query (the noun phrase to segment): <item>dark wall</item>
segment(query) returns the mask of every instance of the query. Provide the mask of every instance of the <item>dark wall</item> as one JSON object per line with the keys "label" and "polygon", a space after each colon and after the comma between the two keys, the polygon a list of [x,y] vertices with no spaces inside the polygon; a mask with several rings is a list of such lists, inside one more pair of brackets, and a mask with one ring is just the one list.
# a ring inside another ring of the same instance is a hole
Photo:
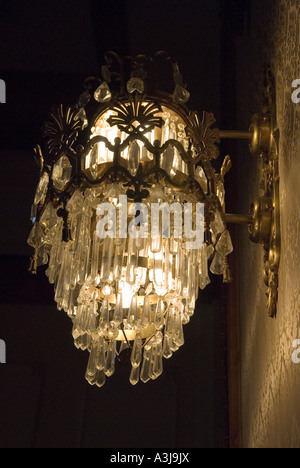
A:
{"label": "dark wall", "polygon": [[177,57],[192,97],[190,105],[193,109],[214,111],[218,118],[222,84],[220,68],[220,37],[221,31],[220,4],[217,0],[151,1],[62,1],[40,2],[31,0],[22,2],[1,2],[0,29],[0,77],[7,83],[7,104],[0,104],[1,216],[0,339],[5,340],[7,348],[7,364],[0,365],[0,447],[93,447],[126,448],[224,447],[228,445],[225,314],[222,286],[217,280],[202,293],[193,318],[185,328],[186,344],[168,361],[164,361],[165,371],[157,381],[130,387],[128,366],[119,365],[114,376],[101,389],[89,387],[84,378],[88,354],[75,349],[72,342],[70,320],[55,308],[52,289],[41,270],[37,277],[31,277],[26,270],[31,249],[25,244],[30,229],[29,212],[39,173],[33,162],[32,149],[39,140],[41,123],[53,103],[73,103],[80,92],[83,78],[99,72],[102,54],[109,48],[123,54],[151,53],[158,49],[165,49]]}

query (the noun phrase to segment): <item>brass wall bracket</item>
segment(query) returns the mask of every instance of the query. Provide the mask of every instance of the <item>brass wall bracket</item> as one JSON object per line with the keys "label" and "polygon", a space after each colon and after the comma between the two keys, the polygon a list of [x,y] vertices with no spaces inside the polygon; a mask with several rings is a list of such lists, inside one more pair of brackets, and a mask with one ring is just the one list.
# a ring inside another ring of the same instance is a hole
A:
{"label": "brass wall bracket", "polygon": [[221,138],[249,139],[250,145],[250,151],[252,155],[260,158],[262,162],[262,178],[260,186],[262,190],[262,195],[256,198],[252,204],[249,216],[239,215],[225,214],[225,221],[229,223],[241,223],[248,224],[249,228],[249,236],[251,241],[263,245],[264,251],[264,281],[267,287],[267,303],[268,313],[271,318],[276,316],[278,293],[278,276],[280,260],[281,246],[280,221],[279,176],[278,160],[279,162],[279,131],[276,126],[275,89],[273,77],[268,69],[265,92],[265,101],[261,112],[252,117],[251,124],[249,132],[229,131],[225,131],[221,132]]}
{"label": "brass wall bracket", "polygon": [[279,142],[279,131],[275,127],[270,114],[264,113],[262,114],[253,116],[252,125],[253,136],[250,148],[252,153],[261,157],[262,161],[262,176],[261,187],[263,191],[263,195],[255,199],[250,211],[252,222],[249,226],[249,236],[252,241],[263,245],[264,249],[264,281],[267,287],[267,301],[268,313],[271,318],[276,316],[278,292],[278,275],[280,259],[281,242],[280,225],[279,173],[278,164]]}
{"label": "brass wall bracket", "polygon": [[264,248],[264,281],[267,287],[267,301],[268,313],[270,317],[275,317],[277,309],[278,289],[278,277],[281,249],[280,212],[279,181],[279,132],[276,121],[276,109],[275,86],[274,78],[269,68],[266,74],[265,99],[261,113],[253,116],[250,129],[252,136],[250,147],[251,152],[254,156],[258,155],[262,161],[262,175],[261,188],[263,192],[262,196],[256,199],[252,207],[251,214],[253,218],[253,222],[249,227],[250,239],[255,242],[262,244]]}

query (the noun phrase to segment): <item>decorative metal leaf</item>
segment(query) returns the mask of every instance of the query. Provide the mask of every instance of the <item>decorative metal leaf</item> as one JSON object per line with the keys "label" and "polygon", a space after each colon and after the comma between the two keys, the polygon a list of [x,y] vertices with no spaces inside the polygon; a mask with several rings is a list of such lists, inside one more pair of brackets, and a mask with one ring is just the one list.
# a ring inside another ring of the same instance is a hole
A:
{"label": "decorative metal leaf", "polygon": [[162,112],[160,105],[152,102],[146,103],[143,102],[143,96],[137,94],[133,100],[131,97],[128,105],[121,102],[111,108],[116,114],[109,117],[107,121],[111,127],[116,125],[121,130],[128,134],[142,134],[147,133],[155,127],[161,127],[164,123],[163,119],[155,114]]}
{"label": "decorative metal leaf", "polygon": [[51,153],[57,153],[62,146],[66,146],[71,147],[77,137],[79,132],[83,127],[83,121],[77,117],[78,109],[73,107],[64,107],[62,104],[57,107],[52,109],[50,116],[51,120],[45,122],[42,129],[44,137],[46,141],[46,146],[50,154]]}
{"label": "decorative metal leaf", "polygon": [[197,112],[193,112],[188,116],[189,124],[186,128],[186,132],[188,137],[192,140],[195,147],[198,152],[197,160],[202,155],[206,157],[211,160],[217,158],[219,154],[219,150],[215,143],[220,143],[220,134],[218,128],[210,128],[215,123],[215,119],[213,113],[203,112],[202,122]]}

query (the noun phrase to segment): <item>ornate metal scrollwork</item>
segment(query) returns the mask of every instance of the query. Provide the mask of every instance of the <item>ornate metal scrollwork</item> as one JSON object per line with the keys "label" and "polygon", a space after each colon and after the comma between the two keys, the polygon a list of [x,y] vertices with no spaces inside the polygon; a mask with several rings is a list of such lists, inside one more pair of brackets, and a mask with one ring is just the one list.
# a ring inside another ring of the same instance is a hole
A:
{"label": "ornate metal scrollwork", "polygon": [[79,119],[77,115],[79,111],[77,107],[66,107],[61,104],[57,107],[53,108],[50,115],[50,120],[45,122],[42,130],[47,150],[51,154],[57,154],[57,152],[65,146],[71,148],[73,144],[76,140],[80,131],[82,130],[83,122]]}
{"label": "ornate metal scrollwork", "polygon": [[130,135],[139,135],[147,133],[157,127],[161,127],[164,122],[162,118],[156,115],[157,113],[162,112],[160,105],[156,103],[152,102],[145,103],[144,96],[136,92],[134,98],[130,96],[129,104],[125,105],[123,102],[119,102],[111,107],[111,109],[115,114],[111,115],[106,121],[112,126],[116,125],[119,129]]}
{"label": "ornate metal scrollwork", "polygon": [[208,112],[203,112],[202,120],[201,121],[197,112],[191,112],[188,118],[189,124],[186,128],[186,132],[189,137],[193,140],[198,154],[196,158],[193,158],[193,162],[196,163],[203,159],[209,158],[209,160],[216,159],[219,154],[219,150],[216,144],[220,142],[220,134],[218,128],[210,128],[215,123],[215,119],[213,114]]}

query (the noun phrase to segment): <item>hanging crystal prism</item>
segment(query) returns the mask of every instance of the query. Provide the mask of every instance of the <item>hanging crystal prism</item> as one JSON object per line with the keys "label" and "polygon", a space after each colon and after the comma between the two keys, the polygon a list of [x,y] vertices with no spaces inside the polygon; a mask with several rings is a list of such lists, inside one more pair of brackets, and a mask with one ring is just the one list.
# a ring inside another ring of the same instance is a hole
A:
{"label": "hanging crystal prism", "polygon": [[169,175],[170,173],[174,163],[174,159],[175,151],[173,147],[172,146],[168,146],[168,147],[164,152],[162,156],[162,169],[164,169]]}
{"label": "hanging crystal prism", "polygon": [[216,251],[214,256],[210,267],[210,271],[214,274],[218,275],[222,275],[223,274],[224,262],[224,256],[217,251]]}
{"label": "hanging crystal prism", "polygon": [[31,220],[33,224],[35,223],[37,214],[37,206],[36,204],[32,204],[31,208],[30,217]]}
{"label": "hanging crystal prism", "polygon": [[75,190],[74,192],[68,201],[66,206],[68,210],[69,211],[73,214],[77,214],[81,212],[83,208],[84,200],[84,198],[80,190]]}
{"label": "hanging crystal prism", "polygon": [[98,175],[98,156],[99,148],[97,142],[92,148],[90,154],[90,163],[89,167],[91,175],[94,180],[97,179]]}
{"label": "hanging crystal prism", "polygon": [[52,202],[49,202],[46,206],[41,216],[39,221],[40,225],[44,227],[48,230],[52,231],[55,226],[56,226],[58,222],[58,218],[57,213],[53,206]]}
{"label": "hanging crystal prism", "polygon": [[35,195],[34,200],[34,204],[37,205],[44,200],[45,197],[47,192],[49,181],[49,176],[47,172],[44,172],[41,177],[38,184]]}
{"label": "hanging crystal prism", "polygon": [[72,172],[72,167],[68,158],[65,154],[59,158],[59,160],[54,164],[53,168],[52,175],[53,184],[56,189],[60,191],[64,189],[66,185],[70,180]]}
{"label": "hanging crystal prism", "polygon": [[217,209],[214,214],[214,218],[212,222],[210,223],[212,231],[215,234],[213,235],[217,235],[221,233],[225,230],[225,226],[221,215],[219,211]]}
{"label": "hanging crystal prism", "polygon": [[221,206],[223,206],[225,201],[225,193],[224,184],[220,179],[217,184],[217,188],[216,192],[218,197],[220,201]]}
{"label": "hanging crystal prism", "polygon": [[27,240],[27,243],[31,246],[35,248],[37,248],[41,246],[44,240],[44,234],[43,230],[38,222],[36,222],[33,227]]}
{"label": "hanging crystal prism", "polygon": [[129,149],[129,159],[128,163],[129,171],[132,175],[135,175],[137,171],[139,163],[139,159],[140,149],[138,144],[135,140],[130,144]]}
{"label": "hanging crystal prism", "polygon": [[181,85],[180,84],[176,84],[174,91],[173,96],[174,101],[180,104],[184,104],[188,101],[190,97],[190,93]]}
{"label": "hanging crystal prism", "polygon": [[228,230],[225,230],[221,235],[217,242],[216,247],[215,247],[218,252],[224,256],[226,256],[230,254],[233,250],[233,247],[230,234]]}
{"label": "hanging crystal prism", "polygon": [[198,166],[195,170],[195,178],[199,183],[204,193],[207,193],[207,179],[204,172],[203,168],[200,166]]}

